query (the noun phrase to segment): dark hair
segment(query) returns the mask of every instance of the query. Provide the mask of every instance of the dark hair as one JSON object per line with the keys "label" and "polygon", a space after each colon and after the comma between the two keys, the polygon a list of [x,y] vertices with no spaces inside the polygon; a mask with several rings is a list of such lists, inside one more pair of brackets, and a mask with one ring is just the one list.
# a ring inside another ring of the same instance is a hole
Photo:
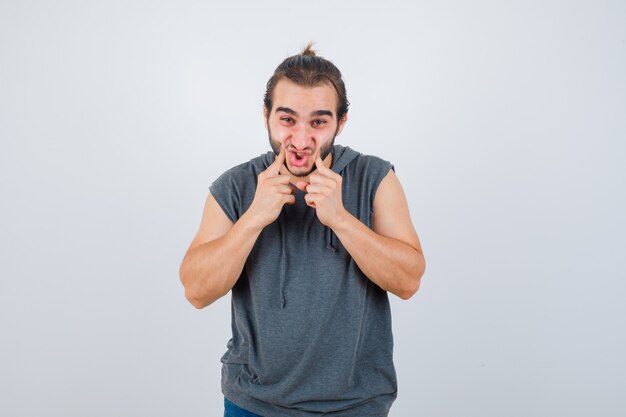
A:
{"label": "dark hair", "polygon": [[349,105],[347,98],[346,90],[341,73],[337,67],[331,62],[321,57],[317,56],[315,51],[312,48],[313,42],[309,42],[300,54],[288,57],[277,67],[274,73],[267,83],[264,99],[264,104],[268,111],[268,118],[272,108],[272,93],[277,83],[284,77],[297,84],[302,86],[313,87],[325,82],[331,83],[337,93],[338,99],[337,117],[338,121],[347,113]]}

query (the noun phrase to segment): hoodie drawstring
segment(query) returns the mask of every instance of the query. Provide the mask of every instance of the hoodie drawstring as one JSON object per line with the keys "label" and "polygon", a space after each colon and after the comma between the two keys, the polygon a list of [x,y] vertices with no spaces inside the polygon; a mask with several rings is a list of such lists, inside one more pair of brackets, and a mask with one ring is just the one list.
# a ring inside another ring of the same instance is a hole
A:
{"label": "hoodie drawstring", "polygon": [[[279,269],[280,278],[280,298],[281,308],[285,310],[286,302],[285,290],[287,275],[287,269],[286,236],[287,228],[284,222],[284,213],[279,214],[279,226],[281,237],[281,257]],[[332,151],[333,158],[332,159],[331,169],[336,172],[339,172],[360,154],[347,146],[338,156],[336,150],[340,148],[336,144]],[[334,232],[331,228],[324,226],[326,248],[334,252],[338,251],[338,246],[337,238]],[[267,154],[270,159],[269,163],[273,162],[275,154],[270,151]]]}
{"label": "hoodie drawstring", "polygon": [[[285,235],[286,228],[284,223],[283,216],[279,216],[279,224],[281,239],[281,258],[279,270],[280,278],[280,296],[281,308],[285,310],[286,300],[285,292],[286,280],[286,272],[287,268],[286,261],[286,233]],[[329,227],[325,226],[325,232],[326,248],[335,252],[337,251],[336,236],[334,232]]]}
{"label": "hoodie drawstring", "polygon": [[337,250],[337,246],[335,242],[336,237],[333,231],[329,227],[325,226],[326,247],[326,248],[331,250],[334,252],[338,251]]}
{"label": "hoodie drawstring", "polygon": [[281,254],[280,277],[280,290],[281,308],[284,309],[286,302],[285,294],[286,274],[286,228],[284,224],[283,215],[279,215],[279,221],[281,240]]}

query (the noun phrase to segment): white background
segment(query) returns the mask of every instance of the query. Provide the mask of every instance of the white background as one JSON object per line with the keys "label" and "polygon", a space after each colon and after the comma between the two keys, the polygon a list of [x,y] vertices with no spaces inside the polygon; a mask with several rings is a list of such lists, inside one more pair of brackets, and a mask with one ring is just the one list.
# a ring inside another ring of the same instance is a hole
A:
{"label": "white background", "polygon": [[0,415],[15,417],[219,416],[222,412],[219,359],[230,336],[230,295],[199,311],[185,301],[177,270],[198,226],[209,184],[225,170],[269,150],[262,119],[262,95],[275,66],[313,40],[318,53],[334,62],[343,72],[351,105],[348,122],[337,143],[392,161],[404,188],[428,264],[419,292],[407,302],[391,295],[399,392],[390,417],[579,416],[626,416],[626,325],[624,251],[626,200],[626,5],[623,1],[251,2],[168,1],[0,1]]}

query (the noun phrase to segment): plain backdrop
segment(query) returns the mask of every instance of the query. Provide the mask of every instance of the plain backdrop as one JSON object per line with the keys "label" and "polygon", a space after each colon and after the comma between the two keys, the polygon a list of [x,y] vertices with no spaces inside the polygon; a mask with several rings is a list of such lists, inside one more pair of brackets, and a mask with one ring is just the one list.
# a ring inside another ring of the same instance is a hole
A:
{"label": "plain backdrop", "polygon": [[626,324],[624,255],[626,230],[626,4],[622,1],[529,1],[345,2],[80,1],[0,1],[0,415],[10,417],[163,417],[221,416],[220,361],[230,334],[230,295],[199,311],[185,300],[177,269],[198,227],[210,183],[227,169],[269,150],[262,117],[264,86],[277,65],[312,40],[319,54],[333,61],[343,72],[351,105],[348,123],[336,142],[391,161],[404,188],[428,265],[419,292],[407,302],[391,295],[399,394],[390,417],[581,416],[626,416]]}

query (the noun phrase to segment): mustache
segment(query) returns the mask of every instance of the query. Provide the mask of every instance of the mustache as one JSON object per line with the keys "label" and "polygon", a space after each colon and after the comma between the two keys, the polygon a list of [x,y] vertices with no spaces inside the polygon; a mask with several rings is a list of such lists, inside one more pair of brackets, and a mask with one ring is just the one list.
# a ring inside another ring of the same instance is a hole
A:
{"label": "mustache", "polygon": [[[332,154],[334,160],[334,153],[335,135],[330,142],[320,147],[318,146],[314,150],[310,147],[304,148],[304,151],[296,151],[302,153],[306,151],[310,150],[309,156],[311,155],[317,150],[319,150],[321,159],[323,160],[330,154]],[[270,129],[268,129],[268,138],[270,146],[276,156],[280,153],[282,144],[278,141],[273,139]],[[287,148],[294,146],[291,144],[284,149],[291,150]],[[288,164],[285,162],[285,166]]]}
{"label": "mustache", "polygon": [[314,153],[314,151],[312,148],[308,147],[301,150],[297,149],[291,145],[290,145],[286,147],[286,150],[292,152],[300,154],[306,154],[310,155]]}

